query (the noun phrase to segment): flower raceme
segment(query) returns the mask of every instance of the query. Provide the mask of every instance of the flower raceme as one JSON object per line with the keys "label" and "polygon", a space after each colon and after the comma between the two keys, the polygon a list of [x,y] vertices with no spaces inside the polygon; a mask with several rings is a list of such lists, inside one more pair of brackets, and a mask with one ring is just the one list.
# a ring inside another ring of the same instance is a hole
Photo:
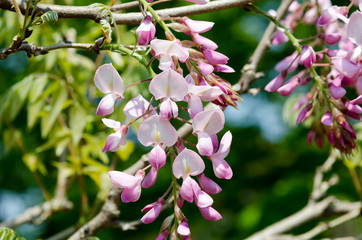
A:
{"label": "flower raceme", "polygon": [[[115,131],[107,137],[103,152],[117,152],[120,146],[126,143],[127,133],[129,126],[138,121],[137,139],[142,145],[152,148],[148,156],[148,166],[137,171],[134,176],[124,172],[110,171],[109,176],[114,186],[124,189],[120,199],[124,202],[136,202],[140,197],[142,188],[151,188],[156,182],[159,171],[166,171],[164,167],[169,161],[172,165],[172,183],[164,195],[141,210],[146,213],[140,220],[146,224],[153,222],[159,215],[165,204],[169,204],[176,195],[174,217],[177,221],[169,221],[168,225],[163,228],[157,239],[164,239],[170,234],[174,236],[178,234],[182,239],[191,239],[191,233],[188,227],[188,221],[180,209],[184,200],[195,203],[205,219],[212,221],[220,220],[222,216],[212,207],[213,199],[209,194],[217,194],[221,192],[221,188],[216,182],[204,175],[205,165],[204,160],[211,160],[216,178],[231,179],[232,171],[225,159],[229,152],[232,137],[230,132],[225,133],[219,144],[217,135],[224,127],[225,119],[222,109],[230,105],[235,106],[240,97],[231,88],[231,84],[214,73],[216,72],[233,73],[233,69],[226,65],[229,58],[216,50],[219,46],[211,40],[200,35],[213,28],[214,22],[196,21],[186,17],[180,18],[168,25],[172,29],[185,33],[191,40],[181,41],[167,34],[169,40],[155,39],[155,28],[151,15],[147,15],[136,31],[139,45],[144,45],[159,62],[158,68],[162,71],[151,79],[143,80],[137,83],[149,82],[148,90],[152,96],[149,100],[139,94],[124,104],[123,112],[126,116],[125,123],[106,118],[101,119],[104,124]],[[107,115],[113,113],[116,100],[123,99],[124,90],[136,84],[124,87],[122,78],[111,64],[103,64],[95,73],[94,81],[97,88],[106,95],[98,104],[97,115]],[[196,146],[179,138],[178,134],[172,123],[178,119],[192,125],[193,133],[199,139]],[[203,102],[214,102],[214,107],[204,111]],[[207,4],[209,0],[188,0],[198,4]],[[184,110],[191,120],[179,118],[184,115],[178,112]],[[182,65],[184,62],[189,73],[184,77]],[[187,103],[187,109],[179,106],[181,101]],[[185,147],[183,143],[190,144],[192,149]],[[182,185],[176,182],[182,177]],[[173,227],[171,222],[176,222]]]}
{"label": "flower raceme", "polygon": [[[309,92],[299,100],[293,109],[300,110],[296,123],[300,123],[312,118],[312,128],[308,136],[309,143],[315,140],[318,146],[322,146],[324,136],[332,145],[343,153],[349,154],[356,146],[355,142],[356,137],[352,125],[348,122],[348,118],[360,120],[361,108],[357,102],[348,100],[345,87],[355,88],[357,95],[362,94],[362,33],[359,28],[362,24],[361,1],[354,1],[355,5],[359,5],[359,9],[351,13],[351,6],[333,6],[330,0],[323,0],[300,4],[295,0],[289,8],[290,13],[281,21],[290,33],[289,38],[297,48],[295,52],[281,61],[274,67],[280,74],[266,85],[265,90],[271,92],[277,91],[283,96],[289,96],[299,85],[304,85],[314,80]],[[296,19],[303,19],[304,24],[316,24],[316,36],[307,36],[306,40],[294,38],[292,31],[296,28]],[[279,43],[285,40],[286,35],[277,33],[272,43]],[[299,42],[308,42],[308,45],[299,45]],[[329,45],[335,45],[332,49]],[[320,12],[315,10],[320,8]],[[298,70],[298,65],[302,66]]]}

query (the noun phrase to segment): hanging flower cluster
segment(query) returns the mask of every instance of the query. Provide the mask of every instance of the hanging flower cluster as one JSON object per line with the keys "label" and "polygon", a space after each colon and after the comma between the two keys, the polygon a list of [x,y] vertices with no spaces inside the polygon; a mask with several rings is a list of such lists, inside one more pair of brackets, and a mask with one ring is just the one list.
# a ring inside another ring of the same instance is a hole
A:
{"label": "hanging flower cluster", "polygon": [[[170,187],[163,196],[159,197],[157,201],[146,206],[142,211],[147,213],[140,220],[146,224],[153,222],[159,215],[165,203],[174,201],[174,225],[167,218],[157,239],[164,239],[170,234],[174,236],[178,234],[183,239],[192,239],[187,219],[181,210],[184,200],[195,203],[204,218],[211,221],[219,220],[223,217],[212,207],[213,200],[210,195],[219,193],[221,189],[219,185],[204,174],[205,160],[211,160],[214,173],[217,178],[231,179],[233,171],[225,160],[229,152],[232,136],[230,132],[226,132],[219,143],[217,134],[224,128],[225,118],[222,109],[229,105],[236,106],[235,101],[239,100],[238,94],[233,91],[230,84],[214,73],[219,72],[231,73],[235,71],[227,65],[228,57],[216,51],[218,46],[212,41],[200,35],[211,29],[214,23],[203,21],[195,21],[188,18],[179,18],[167,25],[171,28],[190,36],[191,40],[180,41],[174,38],[171,32],[166,32],[167,39],[153,39],[155,35],[155,29],[151,15],[146,15],[145,19],[137,29],[138,39],[138,44],[150,46],[154,59],[158,59],[160,72],[150,80],[148,88],[153,97],[148,101],[140,94],[126,103],[123,112],[130,121],[127,125],[108,118],[102,118],[104,124],[115,131],[107,137],[103,152],[109,151],[114,152],[118,150],[121,145],[125,144],[129,126],[137,120],[141,120],[138,130],[137,137],[140,143],[145,146],[152,146],[149,156],[149,166],[143,169],[138,170],[134,176],[118,171],[110,171],[109,175],[112,182],[115,186],[123,189],[121,198],[123,202],[136,202],[140,197],[142,188],[150,188],[156,183],[158,174],[166,163],[172,164],[172,170],[170,174],[172,181]],[[123,80],[111,64],[104,64],[97,69],[94,80],[96,86],[102,93],[107,94],[100,102],[97,109],[97,114],[102,116],[111,114],[114,110],[115,101],[123,98],[123,93],[129,87],[124,87]],[[170,119],[179,119],[193,126],[193,134],[198,138],[196,146],[179,138],[177,131],[171,123]],[[184,109],[187,111],[190,119],[180,119],[178,113]],[[181,67],[182,62],[186,64],[189,74],[185,76]],[[206,102],[214,103],[210,109],[203,109]],[[178,107],[181,102],[187,102],[187,109]],[[194,3],[204,4],[209,1],[194,1]],[[185,147],[184,143],[190,144],[190,148]],[[182,184],[178,181],[182,177]]]}
{"label": "hanging flower cluster", "polygon": [[[362,23],[362,0],[353,0],[349,6],[340,6],[332,5],[330,0],[316,0],[300,4],[295,0],[289,8],[289,13],[282,22],[285,28],[279,28],[272,42],[276,45],[291,40],[297,50],[277,64],[275,68],[280,74],[265,87],[266,91],[272,92],[277,91],[283,96],[290,95],[299,85],[305,85],[314,79],[313,87],[294,107],[295,111],[301,109],[297,120],[297,124],[313,117],[312,128],[307,139],[311,143],[314,139],[319,147],[323,145],[324,135],[332,145],[343,153],[350,153],[356,146],[355,142],[356,136],[354,129],[348,119],[360,120],[362,108],[358,105],[362,104],[362,33],[361,29]],[[303,40],[296,39],[291,33],[287,36],[286,31],[293,31],[299,23],[312,24],[316,26],[317,35]],[[348,88],[354,89],[360,96],[353,100],[349,100],[346,96]],[[353,4],[360,6],[353,13],[352,9],[356,8]],[[300,42],[308,42],[308,45],[300,45]],[[292,75],[286,83],[287,75]]]}

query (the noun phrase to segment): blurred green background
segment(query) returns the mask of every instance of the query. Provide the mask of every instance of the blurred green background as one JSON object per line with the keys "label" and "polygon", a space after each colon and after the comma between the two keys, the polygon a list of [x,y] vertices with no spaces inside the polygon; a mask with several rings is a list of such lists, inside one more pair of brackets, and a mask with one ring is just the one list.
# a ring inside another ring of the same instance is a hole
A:
{"label": "blurred green background", "polygon": [[[0,60],[0,164],[0,222],[12,218],[31,206],[42,203],[44,199],[34,175],[41,179],[46,189],[53,195],[57,174],[57,168],[61,165],[67,167],[69,176],[84,175],[90,206],[82,220],[90,219],[98,211],[110,182],[104,177],[109,166],[119,158],[115,169],[122,170],[129,166],[150,149],[142,146],[137,142],[135,132],[131,129],[128,135],[129,144],[124,153],[106,154],[101,153],[106,137],[112,130],[106,128],[96,114],[96,107],[102,95],[93,84],[94,72],[100,64],[112,62],[125,81],[125,85],[147,78],[147,72],[132,58],[109,52],[98,55],[82,50],[58,50],[42,56],[28,58],[23,52],[10,55],[7,60]],[[263,90],[256,96],[244,95],[238,110],[227,107],[226,112],[226,124],[224,132],[218,134],[219,138],[229,129],[233,135],[232,147],[227,160],[235,173],[230,181],[215,179],[210,162],[206,162],[206,175],[215,180],[224,189],[220,194],[213,196],[214,202],[213,207],[222,214],[223,220],[211,222],[204,220],[194,204],[185,203],[182,209],[188,220],[194,239],[241,239],[301,209],[307,202],[312,186],[315,169],[326,160],[329,150],[327,144],[321,149],[313,145],[307,145],[306,137],[308,130],[301,126],[294,126],[293,119],[283,119],[283,106],[286,99],[276,94],[266,94]],[[263,17],[248,13],[241,9],[232,9],[190,17],[194,19],[213,21],[216,25],[204,35],[219,44],[218,50],[230,58],[229,65],[237,71],[233,74],[221,75],[233,84],[239,80],[241,69],[253,52],[268,23]],[[47,23],[35,28],[28,41],[45,46],[64,40],[91,43],[101,36],[100,25],[88,19],[60,19],[54,23]],[[78,182],[73,179],[68,196],[75,208],[69,212],[55,214],[38,226],[27,224],[15,229],[18,234],[29,239],[46,238],[79,222],[80,210],[80,194]],[[171,169],[169,164],[161,170],[155,186],[149,189],[142,189],[141,199],[135,203],[121,204],[121,220],[136,220],[144,215],[139,211],[146,205],[155,201],[169,186]],[[139,226],[137,231],[124,232],[119,229],[106,229],[96,235],[102,239],[122,238],[127,239],[155,239],[164,218],[171,214],[170,209],[163,212],[153,224]],[[265,56],[259,68],[266,75],[251,86],[263,88],[277,73],[273,68],[275,64],[293,51],[291,44],[274,46]],[[357,202],[357,196],[347,169],[340,161],[332,169],[340,175],[340,183],[328,192],[341,198]],[[16,13],[0,10],[0,48],[8,47],[18,30]],[[362,230],[358,226],[362,222],[358,219],[322,235],[332,237],[361,234]],[[118,26],[121,44],[133,44],[134,38],[130,30],[135,30],[137,26]],[[140,93],[147,98],[147,84],[126,90],[125,97],[129,99]],[[95,1],[73,0],[54,0],[41,3],[88,5]],[[279,1],[266,0],[256,2],[262,9],[277,9]],[[115,112],[110,118],[124,120],[121,112],[124,100],[118,104]],[[308,38],[311,34],[311,26],[299,26],[298,33]],[[69,144],[76,152],[76,158],[71,156],[61,163],[61,154],[68,154]],[[155,8],[191,4],[181,1],[161,4]],[[301,233],[311,228],[316,223],[310,223],[292,232]],[[161,28],[157,28],[159,38],[164,38]],[[306,89],[299,89],[294,95],[300,94]],[[178,34],[182,39],[188,37]],[[189,140],[195,142],[195,137]]]}

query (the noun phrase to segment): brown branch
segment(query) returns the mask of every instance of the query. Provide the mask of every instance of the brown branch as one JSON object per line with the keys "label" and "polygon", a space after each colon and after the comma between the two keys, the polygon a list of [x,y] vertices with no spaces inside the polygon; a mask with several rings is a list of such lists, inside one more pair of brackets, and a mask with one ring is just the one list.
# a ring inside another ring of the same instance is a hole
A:
{"label": "brown branch", "polygon": [[[162,10],[157,10],[156,12],[159,16],[164,17],[180,17],[212,12],[233,8],[241,8],[247,4],[257,0],[216,0],[204,5],[192,5],[180,7],[171,8]],[[101,15],[98,8],[90,8],[86,6],[67,6],[63,5],[43,4],[38,4],[37,13],[43,13],[49,11],[53,11],[57,12],[59,18],[87,18],[99,22],[101,19]],[[139,24],[144,18],[142,13],[113,13],[113,17],[118,25],[124,24],[125,25],[130,25]],[[7,10],[15,11],[11,0],[0,0],[0,8]],[[19,6],[20,10],[24,13],[25,9],[25,0]]]}
{"label": "brown branch", "polygon": [[[245,64],[241,71],[242,75],[239,81],[239,85],[237,89],[234,90],[240,93],[246,93],[249,89],[252,82],[264,75],[261,73],[257,73],[257,69],[261,60],[266,52],[270,47],[272,38],[273,38],[276,27],[273,23],[270,23],[266,29],[258,45],[253,54],[249,59],[248,64]],[[283,18],[287,11],[289,6],[294,0],[283,0],[279,8],[278,7],[276,18],[278,21]]]}
{"label": "brown branch", "polygon": [[[337,156],[335,152],[331,151],[330,155],[322,166],[317,167],[314,179],[313,189],[308,204],[303,209],[284,219],[271,225],[247,238],[249,240],[262,240],[287,239],[292,240],[311,239],[309,238],[304,238],[303,235],[298,236],[282,235],[281,234],[285,233],[310,221],[330,216],[343,215],[340,219],[336,217],[334,224],[341,223],[341,219],[346,221],[347,217],[356,217],[360,214],[360,210],[362,206],[362,202],[353,202],[341,201],[333,196],[323,198],[326,192],[329,188],[337,183],[338,179],[335,175],[327,180],[323,180],[324,174],[331,170],[333,164],[336,162]],[[322,223],[315,228],[308,232],[304,235],[313,237],[322,232],[328,229],[325,223]],[[344,218],[343,214],[347,215]]]}
{"label": "brown branch", "polygon": [[45,220],[52,214],[56,212],[60,212],[70,210],[73,208],[73,204],[67,200],[59,201],[58,199],[54,199],[52,200],[44,203],[27,209],[21,214],[13,219],[0,223],[0,226],[11,228],[14,228],[18,226],[22,225],[26,223],[31,223],[36,225],[41,223]]}

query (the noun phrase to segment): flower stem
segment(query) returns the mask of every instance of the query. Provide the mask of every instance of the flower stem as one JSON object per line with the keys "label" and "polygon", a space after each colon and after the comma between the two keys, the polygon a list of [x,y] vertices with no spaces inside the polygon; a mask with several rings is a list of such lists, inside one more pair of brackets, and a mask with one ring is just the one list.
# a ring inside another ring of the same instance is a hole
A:
{"label": "flower stem", "polygon": [[102,47],[101,45],[100,50],[107,50],[124,53],[125,54],[133,57],[139,61],[147,70],[150,74],[152,79],[156,75],[151,67],[149,66],[147,61],[145,57],[139,54],[135,53],[131,50],[121,45],[113,44],[108,44],[103,46]]}

